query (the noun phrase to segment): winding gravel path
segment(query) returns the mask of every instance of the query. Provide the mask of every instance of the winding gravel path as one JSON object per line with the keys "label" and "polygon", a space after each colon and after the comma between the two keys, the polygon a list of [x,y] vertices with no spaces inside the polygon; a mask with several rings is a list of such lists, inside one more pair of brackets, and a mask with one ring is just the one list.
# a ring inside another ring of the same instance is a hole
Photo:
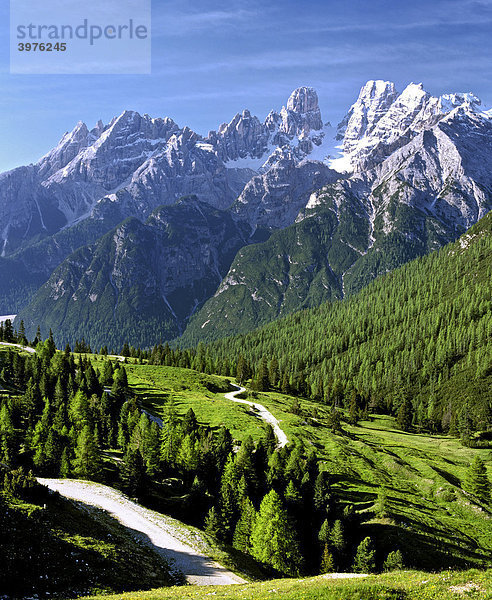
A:
{"label": "winding gravel path", "polygon": [[160,554],[178,570],[182,572],[191,585],[225,585],[247,583],[243,579],[214,561],[198,548],[206,546],[198,531],[185,529],[180,522],[172,518],[147,509],[132,501],[122,493],[105,485],[79,480],[37,478],[40,483],[68,498],[106,511],[123,525],[134,531],[141,540]]}
{"label": "winding gravel path", "polygon": [[35,349],[30,347],[21,345],[19,344],[4,342],[0,342],[0,345],[18,348],[32,354],[36,353]]}
{"label": "winding gravel path", "polygon": [[236,391],[230,392],[225,394],[225,398],[235,402],[249,405],[254,408],[258,417],[270,424],[273,428],[278,444],[277,444],[280,449],[288,443],[288,439],[284,431],[279,427],[279,422],[263,405],[245,400],[236,398],[236,396],[247,390],[245,388],[234,384],[230,384],[237,388]]}

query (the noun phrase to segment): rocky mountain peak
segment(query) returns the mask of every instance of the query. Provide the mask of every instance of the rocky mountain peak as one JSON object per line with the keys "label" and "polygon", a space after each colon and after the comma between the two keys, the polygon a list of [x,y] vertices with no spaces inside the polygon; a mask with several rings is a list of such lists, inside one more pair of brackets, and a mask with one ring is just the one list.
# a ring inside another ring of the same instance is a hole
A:
{"label": "rocky mountain peak", "polygon": [[439,101],[438,106],[441,112],[446,113],[459,106],[465,105],[472,110],[478,110],[482,103],[480,99],[472,93],[453,93],[449,94],[445,94],[439,97]]}
{"label": "rocky mountain peak", "polygon": [[408,84],[399,97],[402,99],[406,99],[409,101],[414,101],[419,102],[423,97],[427,97],[431,96],[423,89],[423,84],[419,83],[417,84],[412,82]]}
{"label": "rocky mountain peak", "polygon": [[82,150],[88,147],[91,141],[89,131],[85,123],[80,120],[71,132],[66,132],[61,139],[57,146],[42,158],[38,163],[41,176],[48,176],[63,168]]}
{"label": "rocky mountain peak", "polygon": [[312,130],[316,131],[322,129],[323,125],[320,111],[318,103],[318,97],[316,91],[310,87],[300,87],[292,92],[287,102],[287,107],[283,107],[280,113],[282,121],[279,130],[291,136],[299,135],[303,133],[306,135]]}
{"label": "rocky mountain peak", "polygon": [[287,102],[287,110],[289,110],[298,113],[305,113],[318,110],[319,109],[318,102],[318,97],[316,91],[311,87],[299,87],[292,92]]}
{"label": "rocky mountain peak", "polygon": [[343,148],[345,152],[350,153],[355,147],[361,138],[368,135],[372,132],[379,121],[387,112],[398,96],[394,83],[381,80],[369,80],[361,89],[357,100],[352,106],[347,114],[338,126],[337,139],[344,140]]}

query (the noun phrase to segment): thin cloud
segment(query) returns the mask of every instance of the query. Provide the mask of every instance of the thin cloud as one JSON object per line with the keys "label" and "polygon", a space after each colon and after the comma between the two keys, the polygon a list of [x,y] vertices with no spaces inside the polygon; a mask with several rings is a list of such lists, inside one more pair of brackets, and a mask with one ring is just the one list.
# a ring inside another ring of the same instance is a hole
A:
{"label": "thin cloud", "polygon": [[253,27],[258,17],[257,11],[239,8],[235,10],[213,10],[198,12],[179,11],[177,12],[166,11],[157,18],[153,18],[153,37],[161,37],[176,36],[181,37],[185,34],[201,32],[204,32],[226,26],[231,27],[238,26],[243,27],[245,23],[250,22]]}

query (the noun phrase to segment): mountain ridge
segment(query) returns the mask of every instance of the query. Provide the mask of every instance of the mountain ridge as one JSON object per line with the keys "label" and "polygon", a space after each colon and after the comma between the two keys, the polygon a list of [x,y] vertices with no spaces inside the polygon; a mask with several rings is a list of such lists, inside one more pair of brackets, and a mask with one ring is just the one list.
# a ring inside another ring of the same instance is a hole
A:
{"label": "mountain ridge", "polygon": [[[304,239],[294,240],[290,227],[309,237],[312,227],[300,224],[305,219],[320,219],[328,228],[306,242],[312,253],[300,278],[308,281],[311,268],[317,292],[307,283],[292,293],[288,311],[356,291],[377,275],[453,240],[492,208],[492,183],[488,166],[492,148],[492,113],[482,110],[480,100],[470,93],[431,96],[420,84],[410,84],[399,94],[392,82],[368,81],[337,129],[323,122],[315,89],[307,87],[296,88],[280,111],[271,111],[262,122],[246,109],[204,137],[186,127],[180,128],[171,118],[156,119],[127,110],[106,125],[100,122],[91,130],[81,122],[36,164],[0,175],[0,212],[6,223],[0,237],[0,273],[4,282],[0,294],[3,313],[17,313],[31,323],[30,305],[36,292],[47,297],[45,284],[56,268],[87,243],[92,244],[131,216],[144,223],[159,206],[172,206],[182,197],[194,195],[201,201],[232,216],[242,233],[247,259],[259,268],[246,283],[247,292],[237,307],[238,315],[233,317],[235,298],[224,293],[224,286],[235,278],[229,271],[214,287],[207,282],[208,303],[196,318],[196,329],[217,327],[210,313],[228,314],[232,328],[252,296],[278,298],[290,293],[283,283],[268,282],[269,266],[260,264],[283,236],[284,260],[299,251],[288,244],[303,245]],[[257,300],[248,327],[281,315]],[[214,298],[220,288],[224,305],[220,308]],[[169,310],[165,302],[160,303],[163,316]],[[78,298],[89,307],[90,297]],[[267,240],[277,230],[280,237]],[[264,247],[250,244],[263,240]],[[237,269],[239,254],[231,267]],[[330,210],[336,223],[331,227]]]}

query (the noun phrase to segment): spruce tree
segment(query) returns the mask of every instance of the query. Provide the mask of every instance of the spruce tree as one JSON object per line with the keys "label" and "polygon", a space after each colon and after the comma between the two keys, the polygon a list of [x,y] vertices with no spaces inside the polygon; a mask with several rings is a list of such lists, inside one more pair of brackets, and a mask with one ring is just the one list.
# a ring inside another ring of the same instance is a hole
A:
{"label": "spruce tree", "polygon": [[75,451],[75,458],[73,466],[74,474],[78,477],[86,479],[99,480],[102,472],[102,463],[98,447],[96,443],[94,434],[89,425],[85,425],[77,439],[77,445]]}
{"label": "spruce tree", "polygon": [[314,505],[317,511],[323,514],[329,511],[330,502],[331,498],[329,482],[329,474],[325,471],[321,471],[317,477],[314,488],[314,500],[313,498]]}
{"label": "spruce tree", "polygon": [[268,391],[270,386],[268,365],[266,357],[264,356],[261,361],[255,376],[253,384],[253,388],[258,391]]}
{"label": "spruce tree", "polygon": [[353,565],[353,571],[357,573],[372,573],[375,569],[375,550],[373,549],[372,542],[370,537],[367,537],[362,540],[357,549]]}
{"label": "spruce tree", "polygon": [[384,571],[390,571],[401,570],[403,567],[403,559],[402,554],[400,550],[396,550],[389,553],[383,565]]}
{"label": "spruce tree", "polygon": [[120,475],[121,480],[126,492],[132,496],[140,496],[145,492],[146,486],[146,479],[145,466],[141,454],[137,449],[133,449],[130,447],[125,455],[121,468]]}
{"label": "spruce tree", "polygon": [[253,529],[257,516],[256,511],[250,499],[246,496],[242,498],[240,509],[240,516],[235,528],[233,538],[233,545],[236,549],[247,553],[251,553],[251,537]]}
{"label": "spruce tree", "polygon": [[491,493],[491,484],[487,474],[487,470],[485,465],[481,458],[477,454],[468,468],[463,486],[466,491],[472,494],[482,503],[489,504],[491,500],[490,491]]}
{"label": "spruce tree", "polygon": [[337,551],[337,554],[340,554],[344,551],[346,544],[344,529],[343,525],[341,520],[336,520],[330,532],[329,541],[329,545]]}
{"label": "spruce tree", "polygon": [[404,431],[409,431],[411,427],[412,423],[412,411],[413,409],[411,401],[408,396],[405,396],[404,400],[402,401],[398,410],[397,417],[397,423],[400,429]]}
{"label": "spruce tree", "polygon": [[72,475],[72,467],[70,457],[71,452],[68,446],[65,446],[62,452],[61,457],[60,464],[59,477],[64,478],[70,478]]}
{"label": "spruce tree", "polygon": [[221,523],[220,519],[219,514],[215,507],[212,507],[207,514],[204,525],[205,532],[218,540],[221,532]]}
{"label": "spruce tree", "polygon": [[318,533],[318,540],[324,545],[328,544],[330,540],[330,528],[329,523],[327,519],[325,519],[322,524]]}

